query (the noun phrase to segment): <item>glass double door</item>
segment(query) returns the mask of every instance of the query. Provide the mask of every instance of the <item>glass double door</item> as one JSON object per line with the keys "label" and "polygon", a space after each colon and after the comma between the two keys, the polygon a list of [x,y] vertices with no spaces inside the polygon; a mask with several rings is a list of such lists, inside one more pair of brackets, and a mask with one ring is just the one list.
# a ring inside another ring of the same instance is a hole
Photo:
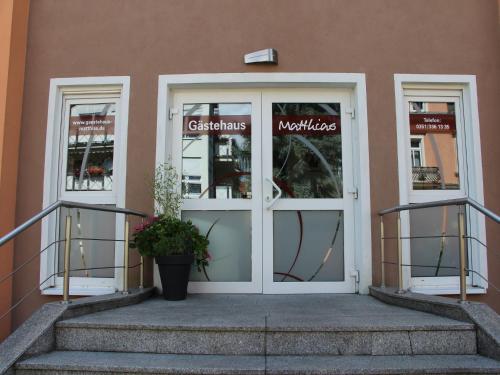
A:
{"label": "glass double door", "polygon": [[355,291],[355,280],[350,276],[354,268],[354,226],[353,208],[355,196],[347,191],[353,191],[351,132],[351,118],[345,112],[350,106],[351,97],[349,90],[313,89],[264,89],[258,90],[181,90],[174,92],[174,107],[171,134],[171,152],[172,162],[179,172],[183,197],[182,218],[193,222],[209,240],[209,266],[199,269],[193,268],[189,286],[190,292],[243,293],[350,293]]}

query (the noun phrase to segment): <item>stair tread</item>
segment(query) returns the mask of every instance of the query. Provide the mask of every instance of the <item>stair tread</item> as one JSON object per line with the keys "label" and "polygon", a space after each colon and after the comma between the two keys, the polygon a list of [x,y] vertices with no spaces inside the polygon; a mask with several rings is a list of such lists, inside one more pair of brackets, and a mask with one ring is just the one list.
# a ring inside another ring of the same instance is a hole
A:
{"label": "stair tread", "polygon": [[477,355],[429,355],[407,356],[254,356],[192,355],[151,354],[147,353],[101,352],[56,351],[19,362],[16,366],[18,370],[71,371],[145,373],[194,374],[315,374],[394,374],[402,372],[406,374],[438,373],[500,373],[500,362]]}
{"label": "stair tread", "polygon": [[271,298],[247,296],[229,296],[225,295],[205,297],[201,295],[191,295],[187,300],[173,303],[160,299],[152,299],[139,304],[86,315],[62,321],[56,324],[58,328],[98,328],[121,329],[202,330],[281,331],[405,331],[428,330],[474,330],[474,324],[459,321],[427,313],[387,305],[368,296],[337,296],[333,298],[321,295],[311,296],[304,295],[288,296],[284,299],[277,295]]}
{"label": "stair tread", "polygon": [[475,325],[463,322],[453,323],[448,323],[428,321],[398,321],[398,317],[391,317],[391,321],[386,321],[374,319],[361,321],[357,318],[336,316],[336,321],[329,321],[319,319],[314,321],[305,321],[303,316],[293,319],[288,319],[273,323],[272,319],[267,318],[267,326],[265,317],[261,317],[259,323],[257,316],[253,325],[248,322],[238,322],[227,320],[219,322],[206,322],[197,321],[172,323],[136,322],[117,321],[113,322],[99,321],[68,320],[57,322],[57,328],[129,329],[172,330],[183,330],[232,331],[255,331],[259,332],[266,331],[318,331],[322,332],[330,331],[432,331],[444,330],[448,331],[469,330],[475,330]]}

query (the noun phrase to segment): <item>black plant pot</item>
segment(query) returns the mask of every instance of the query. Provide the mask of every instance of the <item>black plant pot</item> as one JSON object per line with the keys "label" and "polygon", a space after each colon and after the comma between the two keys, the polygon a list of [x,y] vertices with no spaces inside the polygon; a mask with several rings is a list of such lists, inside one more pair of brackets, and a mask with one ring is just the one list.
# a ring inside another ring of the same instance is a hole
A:
{"label": "black plant pot", "polygon": [[158,265],[160,275],[164,298],[171,301],[184,300],[187,295],[187,288],[191,266],[194,260],[194,255],[175,255],[155,257],[155,260]]}

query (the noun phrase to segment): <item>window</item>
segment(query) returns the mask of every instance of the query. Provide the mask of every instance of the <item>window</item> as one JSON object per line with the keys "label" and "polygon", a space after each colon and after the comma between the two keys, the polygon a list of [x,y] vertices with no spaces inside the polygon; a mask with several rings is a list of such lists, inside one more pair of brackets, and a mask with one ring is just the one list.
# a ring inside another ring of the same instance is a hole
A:
{"label": "window", "polygon": [[[475,78],[471,76],[395,75],[397,112],[398,156],[400,190],[400,205],[469,197],[483,203],[481,159]],[[403,269],[404,287],[419,292],[431,294],[454,294],[458,292],[458,251],[457,206],[450,206],[408,211],[401,213],[403,242],[403,263],[413,265]],[[478,243],[467,241],[467,263],[469,268],[487,277],[486,251]],[[466,233],[485,242],[484,218],[472,210],[466,210]],[[484,293],[487,286],[477,275],[470,271],[467,279],[468,293]]]}
{"label": "window", "polygon": [[[59,200],[125,207],[126,156],[129,77],[98,77],[94,78],[68,78],[51,80],[45,157],[44,186],[44,208]],[[121,288],[123,274],[121,268],[115,268],[123,265],[123,242],[87,240],[83,238],[122,239],[124,230],[123,215],[78,209],[63,209],[58,213],[51,214],[42,224],[42,248],[49,247],[42,253],[40,279],[45,281],[41,287],[44,294],[62,294],[62,282],[61,272],[63,248],[55,242],[62,237],[65,216],[71,211],[73,237],[79,237],[71,243],[71,264],[73,269],[89,269],[71,273],[70,295],[91,295],[109,293]],[[111,267],[105,270],[96,267]]]}
{"label": "window", "polygon": [[426,166],[425,165],[425,161],[423,160],[424,154],[425,156],[423,149],[423,139],[421,138],[411,137],[410,142],[411,157],[412,161],[412,167],[414,171],[416,167],[417,168]]}
{"label": "window", "polygon": [[116,117],[116,103],[109,103],[75,104],[69,104],[69,117],[67,141],[65,151],[67,153],[65,171],[65,191],[111,191],[113,184],[114,132]]}
{"label": "window", "polygon": [[190,198],[194,198],[198,197],[201,193],[202,192],[201,187],[202,186],[201,181],[201,176],[199,175],[193,176],[195,175],[189,175],[183,174],[182,185],[183,183],[183,189],[185,193],[185,196]]}
{"label": "window", "polygon": [[433,101],[420,102],[409,100],[409,111],[410,151],[412,164],[412,190],[456,190],[460,189],[459,175],[458,170],[459,164],[457,152],[457,121],[455,111],[455,102],[443,102]]}

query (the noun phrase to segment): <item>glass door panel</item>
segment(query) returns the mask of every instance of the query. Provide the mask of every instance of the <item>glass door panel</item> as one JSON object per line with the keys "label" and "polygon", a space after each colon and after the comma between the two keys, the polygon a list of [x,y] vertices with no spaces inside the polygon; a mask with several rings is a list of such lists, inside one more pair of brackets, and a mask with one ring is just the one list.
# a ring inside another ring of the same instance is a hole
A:
{"label": "glass door panel", "polygon": [[342,211],[320,211],[298,210],[296,211],[274,211],[273,216],[273,276],[274,282],[309,282],[344,281],[344,233]]}
{"label": "glass door panel", "polygon": [[[71,231],[73,239],[71,245],[70,259],[71,269],[80,271],[74,271],[70,272],[70,277],[101,278],[115,278],[115,244],[114,239],[116,239],[116,215],[112,212],[103,212],[81,209],[75,209],[61,208],[59,224],[59,239],[65,239],[65,218],[68,214],[72,216],[72,227]],[[65,242],[60,242],[58,248],[58,274],[62,276],[64,269],[64,252]]]}
{"label": "glass door panel", "polygon": [[234,90],[221,90],[217,92],[192,91],[175,94],[175,106],[180,114],[173,120],[174,143],[172,151],[172,163],[181,172],[181,186],[183,201],[181,208],[183,220],[191,220],[210,241],[208,249],[210,255],[209,266],[199,270],[194,265],[191,273],[189,288],[190,292],[214,292],[218,293],[231,292],[262,292],[261,279],[260,226],[261,222],[260,165],[260,98],[257,92],[241,92]]}
{"label": "glass door panel", "polygon": [[352,197],[344,194],[344,186],[352,187],[350,136],[350,120],[344,114],[350,100],[349,94],[339,94],[330,90],[268,90],[263,95],[263,162],[264,186],[263,218],[264,238],[263,242],[264,260],[264,293],[304,293],[353,292],[355,285],[349,274],[353,267],[353,254],[345,249],[352,249],[353,205]]}
{"label": "glass door panel", "polygon": [[251,199],[251,113],[252,107],[250,103],[204,103],[202,104],[184,104],[183,109],[182,158],[182,179],[183,197],[189,199]]}
{"label": "glass door panel", "polygon": [[454,102],[408,101],[410,136],[410,145],[412,161],[412,190],[460,190],[458,157],[457,148],[457,131]]}
{"label": "glass door panel", "polygon": [[272,103],[273,146],[273,179],[283,190],[282,198],[341,198],[343,193],[342,164],[342,140],[340,118],[340,103]]}
{"label": "glass door panel", "polygon": [[251,211],[193,211],[191,210],[182,212],[182,220],[189,220],[199,228],[200,232],[205,234],[210,242],[209,249],[209,266],[199,270],[194,265],[189,278],[192,281],[225,282],[252,282],[252,258]]}
{"label": "glass door panel", "polygon": [[113,167],[114,151],[115,129],[116,103],[94,103],[92,104],[74,104],[70,106],[69,127],[66,152],[66,158],[65,191],[111,191],[113,186]]}

